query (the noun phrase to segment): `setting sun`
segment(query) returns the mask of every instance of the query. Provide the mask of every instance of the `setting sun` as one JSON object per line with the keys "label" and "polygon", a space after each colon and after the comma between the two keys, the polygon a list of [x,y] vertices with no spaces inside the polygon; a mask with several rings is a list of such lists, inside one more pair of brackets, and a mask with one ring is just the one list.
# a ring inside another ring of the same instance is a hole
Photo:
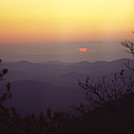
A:
{"label": "setting sun", "polygon": [[87,50],[87,48],[80,48],[78,49],[82,52],[86,52]]}

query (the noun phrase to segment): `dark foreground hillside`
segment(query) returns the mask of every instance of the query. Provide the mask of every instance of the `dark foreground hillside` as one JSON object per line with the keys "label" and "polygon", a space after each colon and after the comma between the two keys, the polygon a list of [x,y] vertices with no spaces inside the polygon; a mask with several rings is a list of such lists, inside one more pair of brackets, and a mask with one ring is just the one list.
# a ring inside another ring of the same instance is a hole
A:
{"label": "dark foreground hillside", "polygon": [[76,117],[74,117],[69,121],[67,121],[69,126],[69,129],[67,130],[73,130],[67,133],[70,134],[74,133],[79,134],[84,134],[82,133],[89,134],[125,134],[129,133],[130,134],[134,133],[134,93],[123,96],[120,100],[119,100],[116,102],[108,102],[103,106],[96,109],[90,112],[88,112]]}
{"label": "dark foreground hillside", "polygon": [[37,117],[33,114],[22,117],[16,112],[14,108],[8,109],[7,108],[0,105],[0,114],[3,116],[0,116],[0,130],[1,134],[84,134],[129,134],[133,134],[134,132],[134,93],[133,93],[125,95],[116,102],[108,102],[104,105],[91,111],[75,116],[76,115],[65,115],[63,112],[59,112],[51,113],[51,110],[49,109],[43,114],[44,113],[40,113]]}

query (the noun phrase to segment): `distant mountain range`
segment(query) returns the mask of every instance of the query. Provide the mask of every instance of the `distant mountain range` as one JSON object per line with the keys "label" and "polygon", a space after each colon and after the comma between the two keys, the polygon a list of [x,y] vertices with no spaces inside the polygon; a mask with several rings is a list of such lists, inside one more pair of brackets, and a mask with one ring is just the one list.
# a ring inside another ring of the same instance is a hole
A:
{"label": "distant mountain range", "polygon": [[120,59],[115,61],[107,62],[108,61],[89,62],[85,61],[77,63],[64,63],[60,62],[52,61],[41,63],[33,63],[26,61],[13,62],[9,62],[3,63],[1,67],[3,68],[7,68],[9,71],[5,79],[5,81],[10,81],[11,83],[11,90],[13,94],[13,97],[11,102],[10,103],[16,106],[18,110],[19,111],[23,114],[34,112],[39,112],[44,110],[48,107],[50,107],[55,110],[64,110],[69,111],[70,109],[70,105],[73,104],[77,104],[84,100],[84,93],[82,89],[78,86],[78,82],[79,80],[84,81],[86,78],[88,76],[94,79],[104,76],[111,75],[115,73],[116,72],[120,72],[122,68],[127,70],[127,69],[124,64],[130,61],[130,66],[134,67],[134,61],[130,59]]}

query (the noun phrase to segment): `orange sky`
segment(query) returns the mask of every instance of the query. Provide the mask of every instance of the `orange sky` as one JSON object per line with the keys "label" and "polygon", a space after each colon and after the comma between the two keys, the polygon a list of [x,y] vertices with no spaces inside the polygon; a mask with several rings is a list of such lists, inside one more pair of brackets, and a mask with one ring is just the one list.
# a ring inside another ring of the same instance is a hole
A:
{"label": "orange sky", "polygon": [[46,42],[55,42],[78,41],[84,41],[113,40],[117,40],[130,39],[134,36],[130,33],[134,30],[134,10],[133,6],[134,4],[134,0],[76,0],[1,0],[0,3],[0,43],[11,43]]}

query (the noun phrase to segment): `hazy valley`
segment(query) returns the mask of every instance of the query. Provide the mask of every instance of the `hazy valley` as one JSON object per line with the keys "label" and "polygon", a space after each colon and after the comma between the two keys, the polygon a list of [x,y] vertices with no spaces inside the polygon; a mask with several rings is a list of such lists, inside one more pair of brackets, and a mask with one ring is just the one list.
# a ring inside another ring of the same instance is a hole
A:
{"label": "hazy valley", "polygon": [[38,113],[41,111],[45,111],[46,108],[50,107],[53,111],[59,110],[63,110],[67,112],[73,111],[72,110],[70,106],[73,104],[78,104],[83,101],[84,101],[84,94],[83,89],[82,89],[78,86],[78,82],[79,80],[84,81],[88,75],[90,79],[99,80],[104,76],[108,79],[113,76],[114,73],[119,73],[122,69],[126,69],[124,63],[126,63],[130,60],[130,65],[134,66],[134,61],[130,59],[121,59],[113,61],[109,62],[103,61],[93,62],[89,62],[85,61],[77,63],[65,63],[52,61],[41,63],[32,63],[27,61],[13,62],[7,62],[3,63],[1,67],[3,68],[7,68],[9,71],[5,78],[4,79],[3,83],[10,82],[11,82],[11,91],[13,95],[12,99],[9,103],[9,105],[14,105],[19,112],[19,113],[24,114],[31,113],[33,112]]}

